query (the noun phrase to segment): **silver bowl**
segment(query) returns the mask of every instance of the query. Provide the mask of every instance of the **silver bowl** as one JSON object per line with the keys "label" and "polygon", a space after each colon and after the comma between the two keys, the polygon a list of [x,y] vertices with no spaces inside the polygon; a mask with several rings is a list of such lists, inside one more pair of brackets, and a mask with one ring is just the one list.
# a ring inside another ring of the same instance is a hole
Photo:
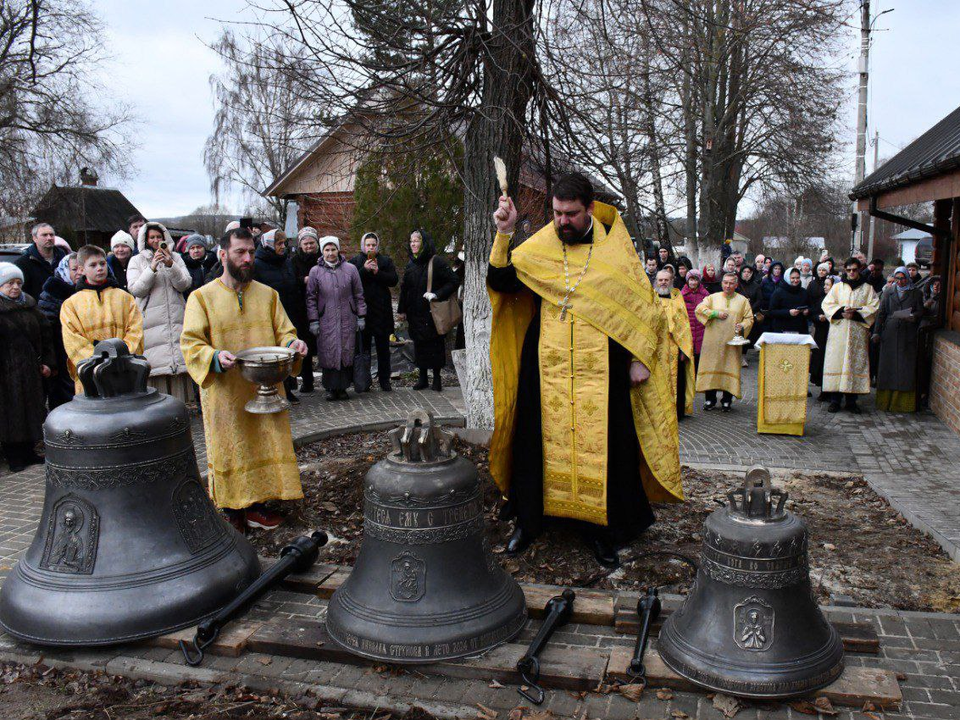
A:
{"label": "silver bowl", "polygon": [[243,378],[257,386],[257,396],[245,404],[245,411],[255,414],[268,414],[277,413],[289,409],[290,403],[278,393],[277,385],[291,375],[295,358],[294,350],[282,347],[254,347],[236,354],[237,365]]}

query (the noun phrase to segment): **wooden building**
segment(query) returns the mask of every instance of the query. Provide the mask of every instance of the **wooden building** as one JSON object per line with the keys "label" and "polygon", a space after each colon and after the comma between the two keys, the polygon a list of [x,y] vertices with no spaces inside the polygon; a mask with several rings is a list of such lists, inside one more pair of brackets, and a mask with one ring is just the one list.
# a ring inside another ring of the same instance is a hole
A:
{"label": "wooden building", "polygon": [[[960,433],[960,258],[958,254],[960,234],[960,106],[854,187],[850,196],[862,211],[867,211],[874,217],[928,233],[933,237],[932,274],[942,277],[939,329],[933,338],[926,361],[932,364],[929,392],[930,408],[955,431]],[[930,203],[933,208],[933,224],[929,225],[890,213],[891,209],[902,206]]]}
{"label": "wooden building", "polygon": [[128,227],[127,220],[131,215],[140,214],[136,207],[117,189],[98,187],[98,176],[84,167],[80,172],[81,186],[59,186],[54,184],[41,199],[32,214],[36,223],[46,222],[52,225],[58,235],[67,240],[75,249],[85,244],[94,244],[109,250],[110,239],[117,231]]}

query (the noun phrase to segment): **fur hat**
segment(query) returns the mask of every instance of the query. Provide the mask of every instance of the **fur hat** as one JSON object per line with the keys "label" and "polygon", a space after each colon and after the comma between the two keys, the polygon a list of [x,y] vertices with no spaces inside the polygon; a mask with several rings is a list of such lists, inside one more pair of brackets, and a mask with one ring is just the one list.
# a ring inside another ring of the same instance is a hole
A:
{"label": "fur hat", "polygon": [[16,279],[24,280],[24,275],[18,266],[12,263],[4,262],[0,262],[0,287],[11,280]]}

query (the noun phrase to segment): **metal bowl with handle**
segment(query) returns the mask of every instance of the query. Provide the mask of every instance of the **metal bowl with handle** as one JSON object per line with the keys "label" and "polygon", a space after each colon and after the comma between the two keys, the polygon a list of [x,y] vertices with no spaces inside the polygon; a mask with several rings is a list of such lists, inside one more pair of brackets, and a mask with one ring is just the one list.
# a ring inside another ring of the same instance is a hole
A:
{"label": "metal bowl with handle", "polygon": [[289,348],[279,347],[255,347],[236,353],[237,365],[243,378],[257,386],[257,396],[245,404],[245,411],[255,414],[268,414],[280,412],[289,409],[290,403],[278,393],[277,385],[291,375],[295,358],[295,352]]}

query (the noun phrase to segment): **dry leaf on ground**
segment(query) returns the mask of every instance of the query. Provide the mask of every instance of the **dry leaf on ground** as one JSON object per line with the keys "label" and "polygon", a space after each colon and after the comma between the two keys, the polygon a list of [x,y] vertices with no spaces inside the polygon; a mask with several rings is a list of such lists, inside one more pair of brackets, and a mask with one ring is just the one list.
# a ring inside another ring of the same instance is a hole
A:
{"label": "dry leaf on ground", "polygon": [[618,692],[628,699],[634,702],[638,702],[642,696],[645,686],[644,684],[636,683],[631,684],[626,684],[618,687]]}
{"label": "dry leaf on ground", "polygon": [[737,698],[721,693],[716,693],[712,699],[713,707],[720,711],[726,718],[733,718],[743,707],[741,703]]}
{"label": "dry leaf on ground", "polygon": [[673,698],[673,692],[670,690],[665,688],[661,688],[657,690],[657,698],[662,701],[666,701]]}
{"label": "dry leaf on ground", "polygon": [[488,685],[489,688],[496,689],[501,689],[505,686],[499,682],[495,679],[492,679],[490,683]]}
{"label": "dry leaf on ground", "polygon": [[499,714],[497,711],[487,707],[480,703],[476,703],[478,711],[476,716],[478,720],[496,720]]}
{"label": "dry leaf on ground", "polygon": [[689,718],[689,715],[684,712],[680,710],[674,710],[671,712],[671,716],[680,720],[684,718]]}
{"label": "dry leaf on ground", "polygon": [[534,710],[525,716],[525,720],[555,720],[556,716],[551,710]]}

